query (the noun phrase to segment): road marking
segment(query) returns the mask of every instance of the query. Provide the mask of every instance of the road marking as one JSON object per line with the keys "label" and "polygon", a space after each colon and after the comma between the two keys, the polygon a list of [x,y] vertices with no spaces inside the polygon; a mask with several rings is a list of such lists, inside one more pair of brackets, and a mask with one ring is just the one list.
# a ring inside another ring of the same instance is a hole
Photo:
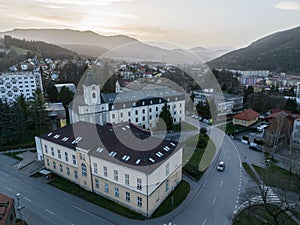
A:
{"label": "road marking", "polygon": [[207,221],[207,219],[205,219],[202,224],[203,225],[205,225]]}
{"label": "road marking", "polygon": [[215,197],[212,203],[212,205],[214,205],[216,200],[216,197]]}
{"label": "road marking", "polygon": [[12,191],[13,190],[7,187],[5,188],[10,191],[11,193]]}
{"label": "road marking", "polygon": [[26,197],[24,197],[24,199],[30,202],[32,202],[32,200],[31,200]]}
{"label": "road marking", "polygon": [[223,183],[223,180],[221,181],[219,186],[221,187]]}
{"label": "road marking", "polygon": [[50,211],[51,210],[46,209],[47,212],[53,215],[54,215],[54,212]]}

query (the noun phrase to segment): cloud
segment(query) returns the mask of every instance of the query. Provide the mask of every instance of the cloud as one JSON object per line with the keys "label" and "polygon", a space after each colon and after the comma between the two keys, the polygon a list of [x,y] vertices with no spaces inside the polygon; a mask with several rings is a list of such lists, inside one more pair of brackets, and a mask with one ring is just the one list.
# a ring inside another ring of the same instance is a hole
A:
{"label": "cloud", "polygon": [[300,10],[300,1],[282,1],[284,2],[280,2],[273,6],[275,7],[275,8],[283,10]]}
{"label": "cloud", "polygon": [[31,2],[44,3],[50,4],[65,5],[70,5],[87,6],[105,6],[115,2],[129,2],[132,0],[100,0],[102,1],[94,0],[84,0],[86,1],[78,0],[30,0]]}

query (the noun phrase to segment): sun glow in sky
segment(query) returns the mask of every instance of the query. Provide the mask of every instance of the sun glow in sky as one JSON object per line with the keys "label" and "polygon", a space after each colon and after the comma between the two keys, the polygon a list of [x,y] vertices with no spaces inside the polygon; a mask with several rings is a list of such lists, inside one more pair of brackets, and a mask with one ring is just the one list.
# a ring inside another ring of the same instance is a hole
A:
{"label": "sun glow in sky", "polygon": [[277,31],[299,26],[300,16],[300,0],[291,1],[269,0],[190,0],[101,0],[18,0],[8,1],[0,0],[0,31],[7,31],[16,28],[57,28],[62,29],[67,28],[79,30],[91,30],[100,34],[107,35],[123,34],[145,41],[149,40],[170,42],[184,47],[209,46],[227,46],[240,47],[248,44],[261,37]]}

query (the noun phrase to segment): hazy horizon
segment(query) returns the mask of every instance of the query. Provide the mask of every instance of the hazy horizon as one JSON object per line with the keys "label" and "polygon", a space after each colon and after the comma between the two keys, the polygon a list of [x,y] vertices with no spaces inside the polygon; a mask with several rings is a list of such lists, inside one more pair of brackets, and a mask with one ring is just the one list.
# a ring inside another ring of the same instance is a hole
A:
{"label": "hazy horizon", "polygon": [[219,0],[210,1],[206,0],[195,1],[191,0],[182,1],[176,0],[166,0],[162,2],[157,0],[150,1],[142,0],[88,0],[84,1],[78,0],[17,0],[10,2],[0,0],[0,32],[9,31],[15,29],[69,29],[82,31],[89,30],[102,35],[124,35],[135,38],[141,41],[155,41],[159,47],[168,48],[168,43],[186,48],[203,47],[209,48],[216,47],[228,47],[237,48],[246,46],[258,39],[275,32],[292,28],[299,26],[300,16],[300,1],[256,0],[247,0],[239,2],[232,0],[223,1]]}

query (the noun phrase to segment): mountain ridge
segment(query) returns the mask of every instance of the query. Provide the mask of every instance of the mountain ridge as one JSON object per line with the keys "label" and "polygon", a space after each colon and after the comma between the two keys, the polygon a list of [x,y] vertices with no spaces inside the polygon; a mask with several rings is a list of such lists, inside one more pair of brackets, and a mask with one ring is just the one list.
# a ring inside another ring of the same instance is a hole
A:
{"label": "mountain ridge", "polygon": [[275,72],[300,73],[300,26],[297,27],[277,32],[274,33],[261,38],[253,42],[246,47],[235,50],[225,54],[207,63],[212,68],[228,69],[247,70],[270,70]]}

